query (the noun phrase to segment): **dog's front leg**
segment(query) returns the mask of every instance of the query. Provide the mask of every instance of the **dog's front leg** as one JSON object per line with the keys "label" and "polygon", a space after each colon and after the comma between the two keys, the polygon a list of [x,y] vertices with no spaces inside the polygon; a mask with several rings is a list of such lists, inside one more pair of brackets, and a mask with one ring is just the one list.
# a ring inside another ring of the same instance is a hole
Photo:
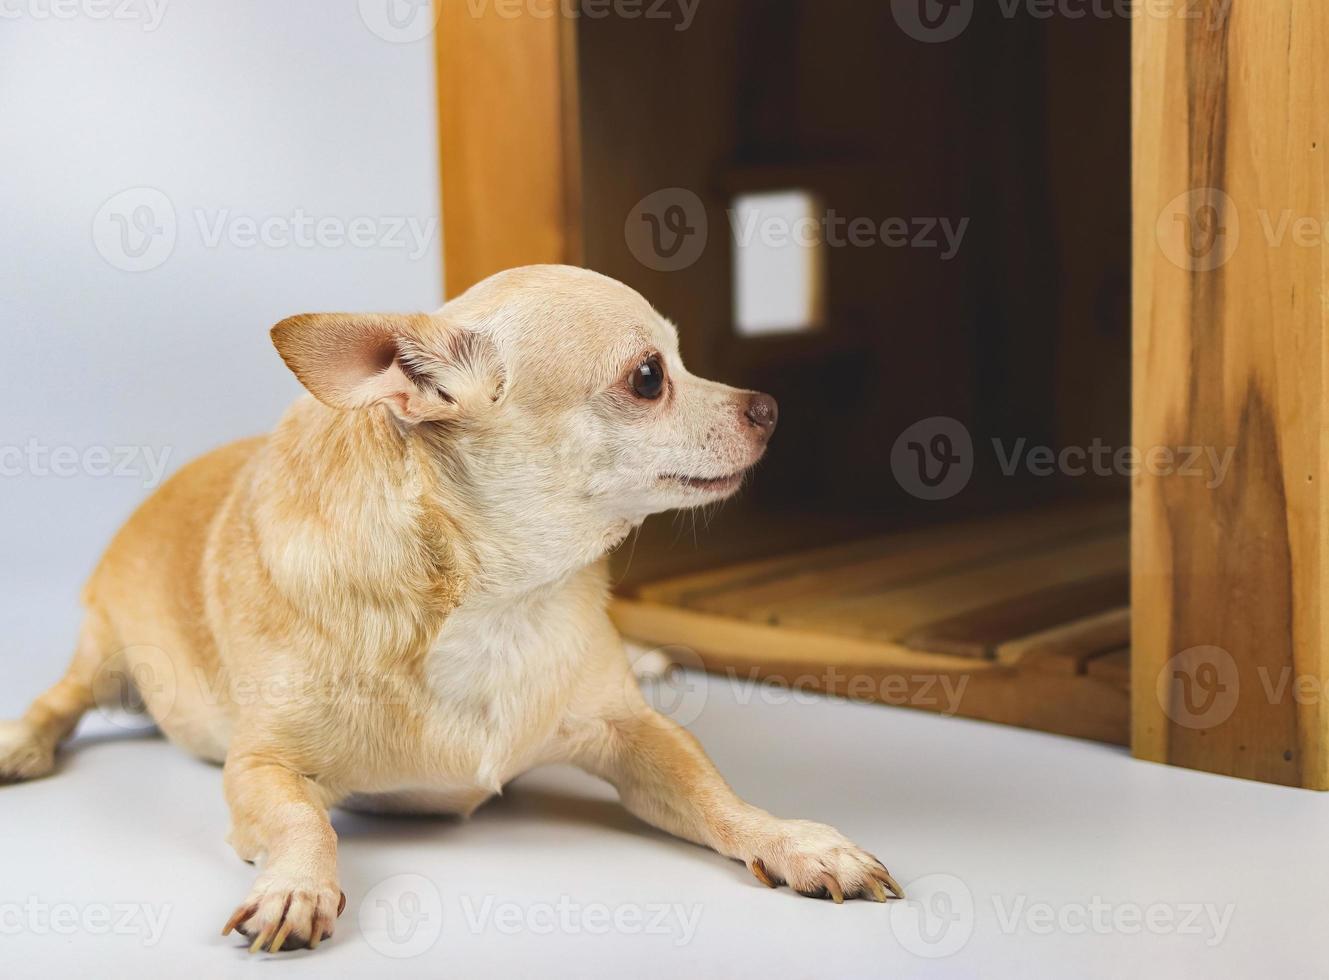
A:
{"label": "dog's front leg", "polygon": [[804,895],[835,899],[858,897],[886,901],[889,892],[902,899],[903,891],[881,862],[829,826],[808,821],[780,819],[744,801],[726,784],[693,735],[640,702],[625,714],[605,719],[576,762],[615,785],[627,809],[648,823],[746,864],[757,878],[772,888],[784,882]]}
{"label": "dog's front leg", "polygon": [[235,928],[252,941],[251,952],[266,947],[274,952],[306,945],[313,949],[331,934],[346,901],[337,884],[336,835],[328,818],[328,796],[314,781],[267,755],[231,752],[224,767],[224,788],[232,817],[230,841],[242,858],[263,867],[252,891],[224,927],[223,936]]}

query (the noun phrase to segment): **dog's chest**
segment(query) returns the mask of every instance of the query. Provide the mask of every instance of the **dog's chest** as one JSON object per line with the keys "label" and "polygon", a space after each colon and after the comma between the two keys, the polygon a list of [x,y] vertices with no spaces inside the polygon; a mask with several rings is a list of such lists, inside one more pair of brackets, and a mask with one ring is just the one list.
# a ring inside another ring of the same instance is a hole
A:
{"label": "dog's chest", "polygon": [[510,602],[466,603],[451,614],[427,654],[426,679],[434,707],[426,725],[432,758],[439,762],[438,776],[445,782],[495,793],[506,780],[557,752],[553,743],[566,703],[569,681],[584,652],[584,642],[571,601],[560,593]]}

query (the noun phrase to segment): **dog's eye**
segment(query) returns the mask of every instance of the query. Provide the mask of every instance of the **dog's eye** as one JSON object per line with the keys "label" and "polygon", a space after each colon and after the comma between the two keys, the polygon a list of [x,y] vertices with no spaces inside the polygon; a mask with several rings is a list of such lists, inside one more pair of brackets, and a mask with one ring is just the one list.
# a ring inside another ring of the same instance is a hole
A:
{"label": "dog's eye", "polygon": [[663,391],[665,378],[663,366],[658,355],[652,355],[634,369],[631,376],[632,389],[637,396],[644,399],[653,400],[659,398]]}

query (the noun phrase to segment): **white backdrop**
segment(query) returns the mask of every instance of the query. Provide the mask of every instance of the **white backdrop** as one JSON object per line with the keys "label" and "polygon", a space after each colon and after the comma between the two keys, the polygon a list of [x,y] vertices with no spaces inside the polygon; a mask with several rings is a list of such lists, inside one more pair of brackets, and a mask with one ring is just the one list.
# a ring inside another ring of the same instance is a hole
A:
{"label": "white backdrop", "polygon": [[[432,309],[442,300],[432,55],[427,36],[406,22],[421,0],[0,0],[0,718],[14,716],[64,669],[77,627],[76,592],[103,546],[159,474],[222,442],[267,429],[298,391],[266,337],[276,320],[307,309]],[[469,822],[375,820],[337,813],[347,910],[334,942],[281,964],[282,976],[679,976],[1173,977],[1323,976],[1324,903],[1317,870],[1329,864],[1325,796],[1137,763],[1116,748],[911,711],[790,698],[787,691],[716,677],[692,679],[701,695],[691,724],[738,792],[779,814],[828,821],[883,856],[917,901],[902,905],[814,902],[760,886],[743,866],[645,829],[618,808],[607,785],[562,769],[527,775]],[[95,712],[56,776],[0,791],[0,973],[18,977],[253,976],[267,967],[217,931],[254,878],[224,842],[227,821],[218,772],[157,739],[96,737],[115,728]],[[1140,917],[1200,902],[1225,913],[1221,935],[1031,928],[1036,909],[1075,913],[1089,903]],[[418,949],[394,948],[372,916],[408,887],[438,899]],[[638,924],[606,933],[585,915],[550,937],[536,914],[565,906],[640,914]],[[126,908],[154,913],[163,929],[150,937],[90,920]],[[72,931],[54,925],[55,908],[82,916]],[[926,908],[945,929],[923,941]],[[648,930],[656,909],[681,913]]]}
{"label": "white backdrop", "polygon": [[[312,309],[433,309],[442,293],[433,56],[429,38],[395,44],[374,31],[355,0],[63,0],[0,0],[0,522],[0,628],[5,636],[33,635],[30,598],[69,604],[69,622],[41,624],[42,649],[22,652],[43,662],[47,679],[65,663],[74,634],[75,594],[110,535],[142,498],[164,460],[167,474],[209,447],[268,428],[299,390],[269,343],[266,330],[282,316]],[[13,691],[0,706],[11,714],[33,691]]]}

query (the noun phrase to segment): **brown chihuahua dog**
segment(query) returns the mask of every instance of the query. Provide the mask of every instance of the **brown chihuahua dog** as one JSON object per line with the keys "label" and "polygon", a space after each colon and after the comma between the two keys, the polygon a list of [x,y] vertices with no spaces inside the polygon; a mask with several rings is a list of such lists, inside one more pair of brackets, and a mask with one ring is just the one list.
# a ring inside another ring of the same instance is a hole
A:
{"label": "brown chihuahua dog", "polygon": [[494,275],[431,315],[314,314],[289,318],[271,331],[277,350],[311,395],[295,403],[271,435],[225,446],[184,467],[136,512],[115,538],[85,589],[86,618],[72,666],[20,721],[0,724],[0,779],[29,779],[52,771],[56,749],[110,678],[147,670],[159,681],[138,693],[165,735],[200,757],[222,763],[235,850],[262,872],[226,925],[272,951],[317,943],[330,936],[342,906],[331,805],[387,811],[469,813],[519,774],[542,763],[569,761],[615,784],[627,808],[649,823],[745,863],[761,881],[835,899],[903,895],[883,864],[826,825],[776,817],[736,797],[690,734],[646,705],[609,616],[605,556],[651,513],[714,502],[731,495],[763,453],[777,421],[774,399],[692,376],[679,359],[676,330],[634,291],[597,273],[542,265]]}

